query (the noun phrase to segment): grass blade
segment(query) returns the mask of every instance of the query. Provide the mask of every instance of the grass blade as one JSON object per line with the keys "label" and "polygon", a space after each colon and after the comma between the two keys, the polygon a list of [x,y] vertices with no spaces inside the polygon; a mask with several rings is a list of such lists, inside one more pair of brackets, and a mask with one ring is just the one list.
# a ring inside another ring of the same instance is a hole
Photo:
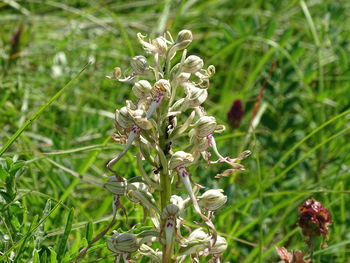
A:
{"label": "grass blade", "polygon": [[62,236],[60,238],[58,244],[57,250],[58,260],[60,261],[64,255],[65,250],[68,239],[68,237],[71,231],[73,222],[74,213],[74,209],[72,208],[69,213],[68,216],[64,232]]}

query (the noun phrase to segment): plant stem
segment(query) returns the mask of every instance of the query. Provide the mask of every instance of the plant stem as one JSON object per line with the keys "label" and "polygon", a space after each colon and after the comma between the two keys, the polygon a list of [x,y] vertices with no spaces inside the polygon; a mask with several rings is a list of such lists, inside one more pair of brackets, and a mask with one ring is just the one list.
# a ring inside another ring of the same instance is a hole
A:
{"label": "plant stem", "polygon": [[311,249],[310,254],[310,263],[314,262],[313,261],[314,246],[314,240],[312,237],[310,240],[310,251]]}
{"label": "plant stem", "polygon": [[[161,213],[168,204],[171,196],[171,183],[169,171],[168,169],[163,167],[160,171],[160,175],[161,193]],[[163,257],[162,262],[165,263],[170,263],[174,262],[171,257],[171,250],[167,250],[166,244],[163,244]],[[166,142],[166,139],[163,133],[159,140],[161,149],[163,150]],[[163,221],[167,219],[163,219],[161,223],[162,229],[165,225],[165,221]],[[164,252],[169,251],[170,251],[170,255]],[[161,232],[165,233],[164,228]],[[166,156],[166,153],[163,154]]]}

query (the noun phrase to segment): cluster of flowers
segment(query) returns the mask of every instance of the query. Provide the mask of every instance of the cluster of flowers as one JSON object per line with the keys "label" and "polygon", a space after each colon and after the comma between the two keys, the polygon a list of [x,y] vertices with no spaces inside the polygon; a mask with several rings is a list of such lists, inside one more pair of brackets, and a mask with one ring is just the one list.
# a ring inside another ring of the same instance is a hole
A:
{"label": "cluster of flowers", "polygon": [[[251,153],[247,150],[236,158],[224,157],[218,151],[213,134],[224,132],[225,126],[218,125],[214,116],[208,116],[202,106],[208,96],[209,80],[215,73],[214,65],[204,69],[204,62],[200,57],[193,55],[187,56],[187,47],[192,41],[192,33],[188,30],[181,30],[174,41],[170,33],[148,41],[142,34],[138,33],[138,40],[149,57],[136,56],[131,59],[132,72],[126,76],[118,66],[109,78],[133,84],[132,91],[135,97],[134,101],[127,100],[125,106],[117,110],[115,116],[115,124],[117,131],[113,136],[114,141],[125,144],[124,150],[114,158],[108,162],[107,167],[113,174],[104,187],[114,194],[116,201],[121,196],[125,196],[131,201],[140,204],[153,223],[153,229],[136,234],[131,230],[126,233],[115,233],[107,242],[107,246],[115,255],[117,263],[122,259],[126,262],[134,262],[131,258],[148,257],[153,262],[184,262],[187,256],[194,262],[199,262],[200,257],[210,257],[206,262],[220,262],[220,257],[227,247],[226,239],[218,235],[212,221],[215,211],[222,207],[227,201],[222,189],[210,189],[199,195],[202,186],[193,182],[189,167],[196,164],[203,158],[207,164],[226,163],[231,167],[215,177],[218,178],[229,175],[244,168],[239,162]],[[127,152],[133,145],[139,149],[137,160],[140,176],[126,179],[112,168]],[[189,227],[184,219],[185,209],[193,207],[201,221],[195,230]],[[155,242],[160,242],[162,249],[157,249],[151,246]],[[218,157],[212,161],[211,151]],[[177,59],[177,52],[182,52],[182,56]],[[182,236],[184,232],[190,234],[186,237]],[[172,187],[177,179],[176,188]],[[117,201],[115,208],[121,204]],[[174,147],[180,151],[173,151]]]}
{"label": "cluster of flowers", "polygon": [[327,246],[326,242],[328,238],[329,231],[329,227],[332,223],[331,217],[329,211],[318,201],[313,198],[310,198],[305,201],[299,206],[298,211],[299,212],[298,225],[301,229],[302,233],[306,239],[306,244],[308,245],[310,252],[310,259],[304,259],[306,254],[299,250],[293,250],[291,254],[286,248],[282,247],[276,247],[277,255],[286,263],[311,263],[313,259],[314,242],[316,238],[321,237],[323,238],[322,246],[323,248]]}

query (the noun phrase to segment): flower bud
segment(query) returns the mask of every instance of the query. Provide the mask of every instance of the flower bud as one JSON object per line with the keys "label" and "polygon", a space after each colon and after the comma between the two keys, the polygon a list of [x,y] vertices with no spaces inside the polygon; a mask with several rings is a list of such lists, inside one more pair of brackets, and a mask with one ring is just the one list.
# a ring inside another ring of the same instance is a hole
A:
{"label": "flower bud", "polygon": [[144,74],[145,72],[148,68],[148,64],[146,58],[143,56],[136,56],[132,58],[130,64],[131,62],[131,67],[132,67],[136,74]]}
{"label": "flower bud", "polygon": [[180,86],[183,83],[187,82],[189,79],[191,75],[190,73],[181,72],[178,76],[177,78],[177,82]]}
{"label": "flower bud", "polygon": [[226,250],[228,245],[227,244],[227,243],[226,239],[220,236],[217,236],[217,239],[215,245],[211,248],[210,253],[211,254],[221,254]]}
{"label": "flower bud", "polygon": [[169,217],[174,217],[174,218],[178,217],[179,213],[179,207],[177,205],[173,204],[170,204],[166,206],[163,210],[162,215],[162,219],[165,219]]}
{"label": "flower bud", "polygon": [[203,116],[194,124],[195,128],[195,135],[198,137],[205,137],[211,134],[215,131],[217,125],[216,124],[216,120],[214,117],[210,116]]}
{"label": "flower bud", "polygon": [[184,102],[187,107],[193,108],[199,106],[207,99],[208,93],[206,89],[204,89],[198,88],[191,84],[185,86],[185,91],[187,95]]}
{"label": "flower bud", "polygon": [[107,240],[107,246],[112,252],[117,253],[131,253],[137,251],[139,247],[137,240],[135,235],[127,233],[115,233],[111,238]]}
{"label": "flower bud", "polygon": [[154,85],[155,90],[158,92],[170,94],[171,90],[170,82],[169,81],[164,79],[161,79],[157,81]]}
{"label": "flower bud", "polygon": [[189,235],[188,240],[192,241],[195,240],[209,240],[210,238],[210,236],[205,232],[204,232],[202,228],[197,228],[199,229],[196,229]]}
{"label": "flower bud", "polygon": [[192,135],[190,138],[190,143],[193,147],[191,150],[192,155],[194,151],[199,153],[207,151],[207,150],[210,146],[210,142],[208,138],[206,137],[197,137],[191,130]]}
{"label": "flower bud", "polygon": [[149,191],[149,189],[147,185],[143,183],[136,182],[128,185],[128,191],[127,195],[131,201],[139,203],[144,207],[148,209],[152,209],[158,212],[159,212],[155,199]]}
{"label": "flower bud", "polygon": [[113,194],[116,195],[125,195],[126,193],[127,183],[123,181],[118,181],[116,177],[114,176],[110,176],[108,182],[107,181],[104,185],[104,189],[105,188]]}
{"label": "flower bud", "polygon": [[140,254],[150,259],[150,262],[157,263],[161,263],[162,261],[162,252],[155,250],[148,246],[144,244],[142,244],[139,250]]}
{"label": "flower bud", "polygon": [[132,118],[129,113],[128,108],[124,106],[124,107],[120,108],[122,109],[116,110],[115,117],[115,119],[118,125],[125,129],[128,129],[132,127],[134,123],[133,122]]}
{"label": "flower bud", "polygon": [[202,194],[199,198],[199,203],[206,209],[210,211],[214,211],[220,208],[225,204],[227,200],[227,196],[221,193],[225,192],[221,189],[211,189]]}
{"label": "flower bud", "polygon": [[182,214],[184,211],[185,207],[185,203],[186,203],[181,196],[173,195],[172,195],[170,199],[170,202],[175,205],[179,208],[179,214]]}
{"label": "flower bud", "polygon": [[146,80],[141,80],[137,82],[136,82],[133,87],[132,90],[136,97],[140,99],[147,97],[151,92],[152,90],[152,85]]}
{"label": "flower bud", "polygon": [[192,33],[190,30],[181,30],[178,34],[175,41],[176,43],[177,50],[182,50],[186,48],[187,48],[192,41],[193,38]]}
{"label": "flower bud", "polygon": [[165,37],[157,37],[157,38],[152,40],[152,43],[155,48],[156,52],[157,53],[161,54],[161,55],[165,53],[167,50],[167,44],[165,39],[163,38]]}
{"label": "flower bud", "polygon": [[181,247],[179,251],[180,255],[190,255],[196,253],[202,252],[208,247],[210,240],[210,236],[201,229],[203,228],[199,228],[195,230],[189,235],[189,236],[185,247]]}
{"label": "flower bud", "polygon": [[203,67],[204,63],[202,59],[199,57],[194,55],[190,55],[192,56],[187,57],[184,62],[182,70],[183,70],[183,72],[191,73],[195,73],[199,71]]}
{"label": "flower bud", "polygon": [[187,153],[183,151],[178,151],[171,156],[169,163],[169,169],[175,169],[176,167],[183,166],[189,166],[194,160],[193,156],[189,153]]}

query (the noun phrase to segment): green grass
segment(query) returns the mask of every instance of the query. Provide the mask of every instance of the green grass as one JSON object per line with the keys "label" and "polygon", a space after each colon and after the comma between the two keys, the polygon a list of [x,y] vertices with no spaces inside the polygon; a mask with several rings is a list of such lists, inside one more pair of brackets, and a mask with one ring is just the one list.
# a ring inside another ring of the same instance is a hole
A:
{"label": "green grass", "polygon": [[[232,178],[214,179],[218,167],[205,169],[204,164],[193,172],[195,181],[205,185],[223,188],[229,197],[227,206],[217,213],[214,222],[218,230],[229,241],[229,247],[224,256],[224,262],[278,262],[274,246],[285,246],[289,249],[305,249],[306,245],[297,226],[297,208],[306,198],[315,197],[330,210],[333,222],[327,249],[315,251],[315,262],[345,263],[350,259],[349,213],[350,175],[349,113],[350,70],[349,19],[350,4],[345,1],[295,1],[291,0],[249,1],[216,0],[208,1],[44,1],[0,1],[0,148],[8,148],[1,157],[25,161],[13,164],[8,160],[5,169],[0,175],[2,188],[10,192],[9,196],[0,199],[0,262],[11,262],[9,258],[21,262],[69,262],[87,242],[109,224],[112,214],[110,193],[91,181],[100,183],[106,181],[105,163],[121,150],[121,146],[108,139],[113,131],[113,114],[130,96],[130,87],[105,78],[117,66],[126,67],[131,56],[142,53],[136,38],[137,31],[153,37],[165,28],[174,34],[184,28],[192,30],[195,36],[189,52],[202,56],[206,64],[215,64],[217,73],[212,81],[206,106],[210,114],[228,127],[226,115],[234,99],[242,99],[245,111],[242,123],[235,131],[229,128],[217,140],[222,151],[233,156],[246,148],[252,150],[254,155],[243,162],[248,170]],[[143,220],[143,211],[124,200],[129,218],[128,223],[122,214],[118,214],[115,228],[125,230]],[[83,262],[112,262],[113,258],[105,246],[105,237],[91,248]],[[253,108],[264,79],[267,83],[260,106],[267,105],[254,132],[247,134]],[[132,150],[116,167],[128,178],[139,174]],[[60,90],[76,76],[89,61],[93,62],[61,95]],[[18,45],[11,44],[11,39],[22,26],[22,33]],[[271,66],[275,63],[275,69],[269,74]],[[187,222],[193,222],[189,213]],[[87,180],[79,179],[80,174]]]}

